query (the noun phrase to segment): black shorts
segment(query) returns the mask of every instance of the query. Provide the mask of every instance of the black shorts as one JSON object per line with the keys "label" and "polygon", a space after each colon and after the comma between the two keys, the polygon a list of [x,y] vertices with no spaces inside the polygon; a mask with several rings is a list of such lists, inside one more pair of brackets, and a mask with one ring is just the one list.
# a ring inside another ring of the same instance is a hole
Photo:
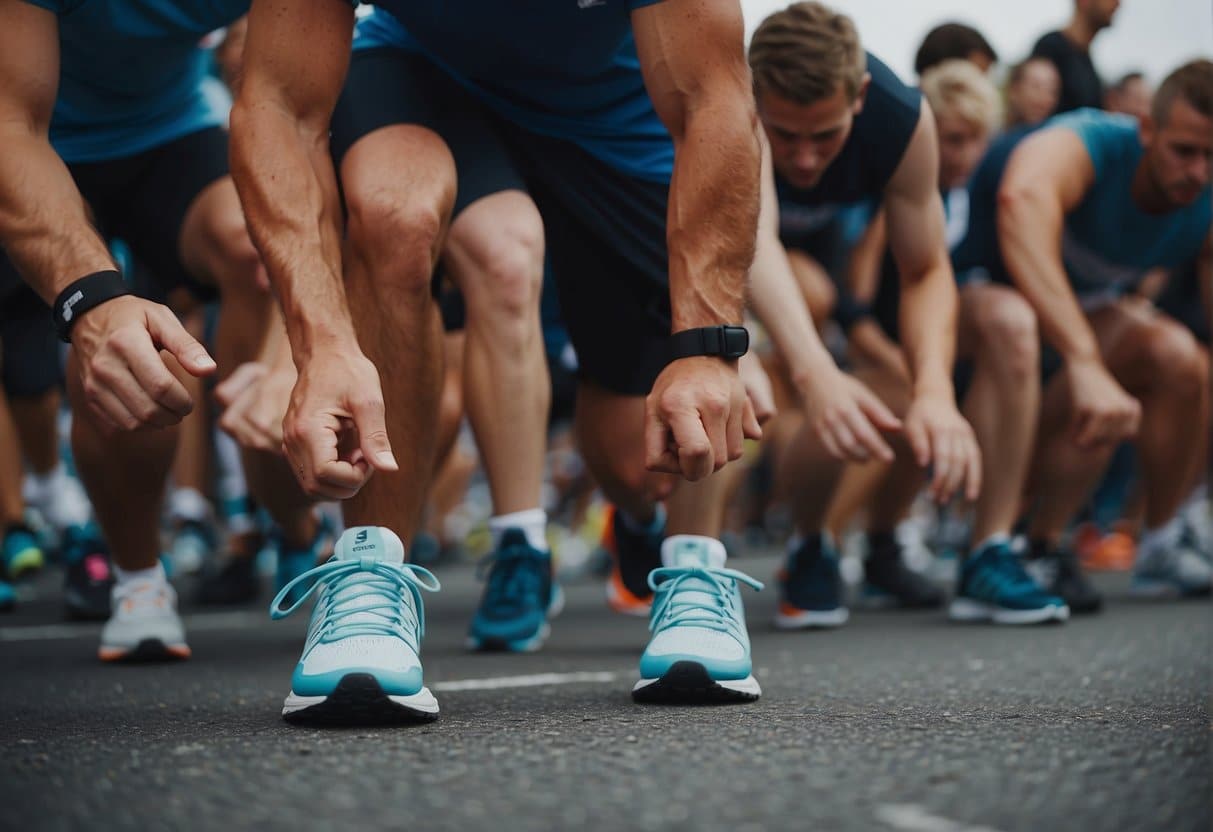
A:
{"label": "black shorts", "polygon": [[180,233],[190,206],[203,190],[229,173],[227,132],[216,126],[195,132],[130,157],[102,161],[70,164],[69,169],[82,195],[92,210],[98,228],[106,238],[119,238],[126,242],[137,260],[146,267],[162,295],[182,285],[203,301],[217,298],[217,290],[191,278],[180,258]]}
{"label": "black shorts", "polygon": [[0,381],[6,394],[11,397],[36,397],[60,385],[62,381],[61,345],[53,325],[50,309],[33,290],[23,283],[9,260],[0,253]]}
{"label": "black shorts", "polygon": [[458,184],[454,215],[484,196],[510,189],[526,191],[536,203],[545,225],[548,257],[556,277],[560,303],[579,362],[580,376],[616,393],[645,396],[665,364],[664,353],[671,325],[666,238],[667,184],[646,181],[621,173],[570,142],[528,132],[501,118],[422,55],[387,47],[355,52],[345,89],[333,117],[331,147],[337,165],[358,139],[381,127],[405,122],[431,128],[446,141],[455,160]]}

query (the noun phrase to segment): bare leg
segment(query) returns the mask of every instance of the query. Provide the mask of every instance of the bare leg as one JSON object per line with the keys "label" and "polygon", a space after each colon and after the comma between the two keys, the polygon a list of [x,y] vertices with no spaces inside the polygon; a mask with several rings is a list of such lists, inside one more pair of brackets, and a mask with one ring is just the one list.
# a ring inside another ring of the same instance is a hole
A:
{"label": "bare leg", "polygon": [[543,274],[543,223],[530,197],[519,191],[505,191],[477,200],[454,219],[443,257],[468,306],[464,374],[466,407],[489,480],[496,515],[540,508],[548,410],[550,406],[550,381],[544,352],[539,306]]}
{"label": "bare leg", "polygon": [[22,497],[22,455],[17,431],[10,413],[7,396],[0,390],[0,532],[6,527],[21,522],[24,514],[24,503]]}
{"label": "bare leg", "polygon": [[[348,525],[386,525],[408,542],[418,527],[434,466],[443,366],[441,319],[431,294],[431,274],[441,247],[455,190],[455,170],[448,148],[433,132],[418,127],[398,125],[375,130],[354,144],[340,166],[349,219],[344,255],[347,295],[362,349],[380,371],[390,440],[401,470],[395,474],[378,473],[343,507]],[[409,159],[412,164],[402,168],[399,159]]]}
{"label": "bare leg", "polygon": [[17,431],[24,457],[31,470],[39,475],[49,473],[59,465],[59,445],[58,412],[61,401],[60,391],[56,388],[38,396],[10,398],[9,403],[11,415]]}

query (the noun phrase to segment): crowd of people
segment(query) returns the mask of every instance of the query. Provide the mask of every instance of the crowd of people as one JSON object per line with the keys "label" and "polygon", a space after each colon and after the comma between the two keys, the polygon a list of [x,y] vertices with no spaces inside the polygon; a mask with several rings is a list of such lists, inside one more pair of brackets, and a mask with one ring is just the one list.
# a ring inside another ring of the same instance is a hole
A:
{"label": "crowd of people", "polygon": [[[639,702],[757,700],[742,590],[763,588],[734,561],[757,539],[786,547],[775,627],[838,628],[856,603],[943,610],[955,621],[1017,625],[1057,623],[1102,609],[1088,567],[1131,568],[1134,594],[1163,598],[1209,595],[1213,577],[1209,498],[1213,61],[1190,60],[1153,87],[1141,72],[1105,84],[1089,55],[1092,41],[1114,21],[1118,0],[1074,0],[1072,20],[1008,67],[980,31],[957,21],[936,26],[920,44],[911,85],[870,52],[844,10],[800,1],[762,20],[747,45],[738,4],[688,0],[577,2],[525,16],[484,0],[385,0],[372,10],[310,0],[63,0],[0,0],[6,24],[0,36],[0,244],[0,509],[4,532],[0,609],[16,604],[15,584],[57,559],[69,616],[103,621],[101,660],[181,660],[191,655],[172,580],[189,573],[200,604],[247,604],[272,573],[275,619],[312,603],[309,631],[282,710],[288,721],[417,720],[439,713],[421,672],[424,594],[440,588],[428,565],[464,545],[481,519],[484,595],[468,617],[472,650],[538,651],[564,601],[557,577],[586,560],[586,537],[600,538],[608,605],[651,622],[632,696]],[[951,587],[930,566],[947,549],[958,559]],[[855,594],[844,580],[846,552],[863,561]]]}

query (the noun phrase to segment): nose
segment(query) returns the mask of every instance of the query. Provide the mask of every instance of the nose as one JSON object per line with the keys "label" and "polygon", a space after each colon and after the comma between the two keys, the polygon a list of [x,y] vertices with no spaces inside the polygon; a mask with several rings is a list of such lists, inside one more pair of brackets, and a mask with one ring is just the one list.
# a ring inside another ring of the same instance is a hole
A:
{"label": "nose", "polygon": [[816,173],[820,165],[820,155],[813,144],[807,142],[798,145],[794,155],[794,163],[798,169],[807,173]]}

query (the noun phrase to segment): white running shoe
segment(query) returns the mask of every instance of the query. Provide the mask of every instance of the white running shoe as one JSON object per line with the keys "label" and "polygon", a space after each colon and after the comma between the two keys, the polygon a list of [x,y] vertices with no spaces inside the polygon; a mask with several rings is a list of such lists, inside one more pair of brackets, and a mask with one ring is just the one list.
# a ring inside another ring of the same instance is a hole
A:
{"label": "white running shoe", "polygon": [[1213,565],[1181,540],[1173,545],[1139,549],[1135,566],[1130,590],[1133,595],[1146,598],[1187,597],[1208,595],[1213,587]]}
{"label": "white running shoe", "polygon": [[191,651],[185,640],[184,629],[177,611],[177,594],[165,577],[162,567],[158,565],[156,578],[124,581],[115,585],[111,595],[112,613],[102,632],[98,658],[107,662],[130,661],[169,661],[190,658]]}
{"label": "white running shoe", "polygon": [[[436,699],[424,685],[419,652],[424,630],[424,614],[421,590],[438,591],[440,582],[425,568],[403,563],[404,547],[397,534],[383,527],[357,527],[347,530],[337,542],[333,559],[296,577],[281,590],[270,608],[274,620],[292,614],[315,592],[319,595],[314,607],[303,652],[292,676],[291,689],[281,713],[290,722],[350,723],[405,722],[436,719],[439,709]],[[280,605],[288,597],[298,597],[290,607],[281,610]]]}

